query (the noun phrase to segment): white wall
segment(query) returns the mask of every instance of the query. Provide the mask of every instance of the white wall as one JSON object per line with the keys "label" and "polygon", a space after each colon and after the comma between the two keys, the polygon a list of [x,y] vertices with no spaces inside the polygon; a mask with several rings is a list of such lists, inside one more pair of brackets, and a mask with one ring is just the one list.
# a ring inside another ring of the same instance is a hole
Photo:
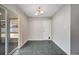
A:
{"label": "white wall", "polygon": [[71,54],[78,54],[79,56],[79,5],[77,4],[75,5],[71,5]]}
{"label": "white wall", "polygon": [[22,10],[18,8],[17,5],[13,4],[9,4],[11,5],[7,4],[2,5],[4,6],[8,9],[15,13],[15,14],[19,16],[19,24],[20,28],[19,26],[20,36],[20,41],[19,39],[20,45],[19,44],[20,48],[24,43],[26,43],[28,36],[28,19],[26,15],[21,11]]}
{"label": "white wall", "polygon": [[52,19],[52,35],[53,39],[52,40],[64,51],[68,54],[70,54],[70,5],[65,5],[62,9],[58,11],[58,12]]}
{"label": "white wall", "polygon": [[48,40],[48,38],[51,34],[50,30],[51,32],[51,19],[47,18],[42,18],[36,17],[38,18],[29,18],[29,38],[27,39],[32,40]]}

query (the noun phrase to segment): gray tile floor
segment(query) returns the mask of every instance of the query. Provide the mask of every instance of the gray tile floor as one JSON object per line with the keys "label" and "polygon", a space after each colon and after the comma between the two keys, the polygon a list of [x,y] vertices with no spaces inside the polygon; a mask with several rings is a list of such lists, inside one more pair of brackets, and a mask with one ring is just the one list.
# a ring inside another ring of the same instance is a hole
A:
{"label": "gray tile floor", "polygon": [[5,55],[5,43],[0,43],[0,55]]}
{"label": "gray tile floor", "polygon": [[9,42],[8,45],[8,51],[9,53],[18,46],[18,42]]}
{"label": "gray tile floor", "polygon": [[[8,50],[9,53],[15,48],[19,45],[16,43],[9,43]],[[5,43],[0,43],[0,55],[5,55]]]}
{"label": "gray tile floor", "polygon": [[48,41],[29,41],[19,50],[18,55],[66,55],[66,53],[59,48],[55,43],[50,40]]}

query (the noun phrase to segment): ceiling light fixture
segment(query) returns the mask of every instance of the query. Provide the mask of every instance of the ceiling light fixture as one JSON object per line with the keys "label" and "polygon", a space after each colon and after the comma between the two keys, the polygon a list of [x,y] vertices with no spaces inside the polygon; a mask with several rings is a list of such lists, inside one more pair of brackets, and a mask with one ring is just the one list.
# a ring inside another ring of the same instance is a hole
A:
{"label": "ceiling light fixture", "polygon": [[39,6],[36,10],[35,15],[38,16],[43,14],[44,12],[42,8],[42,7]]}

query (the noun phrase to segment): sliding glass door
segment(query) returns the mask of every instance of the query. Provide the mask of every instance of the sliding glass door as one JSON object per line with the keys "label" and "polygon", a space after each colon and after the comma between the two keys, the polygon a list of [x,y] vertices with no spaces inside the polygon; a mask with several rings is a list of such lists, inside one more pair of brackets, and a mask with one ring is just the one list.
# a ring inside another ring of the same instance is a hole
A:
{"label": "sliding glass door", "polygon": [[5,50],[5,46],[6,34],[6,23],[5,25],[6,21],[6,12],[4,8],[0,6],[0,55],[4,55],[6,53]]}
{"label": "sliding glass door", "polygon": [[0,55],[11,54],[13,54],[16,49],[18,49],[18,37],[19,39],[18,32],[18,17],[13,11],[9,10],[6,8],[4,8],[1,4],[0,7]]}

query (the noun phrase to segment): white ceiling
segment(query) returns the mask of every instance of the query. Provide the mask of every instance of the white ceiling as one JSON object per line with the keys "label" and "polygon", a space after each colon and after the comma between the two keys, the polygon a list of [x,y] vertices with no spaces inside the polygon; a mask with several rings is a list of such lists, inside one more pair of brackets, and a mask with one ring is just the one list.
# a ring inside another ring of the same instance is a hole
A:
{"label": "white ceiling", "polygon": [[32,17],[50,17],[54,15],[63,5],[61,4],[42,4],[39,6],[42,6],[43,11],[44,9],[44,14],[39,16],[37,16],[35,15],[36,9],[39,5],[37,4],[20,4],[18,5],[19,7],[27,16]]}

